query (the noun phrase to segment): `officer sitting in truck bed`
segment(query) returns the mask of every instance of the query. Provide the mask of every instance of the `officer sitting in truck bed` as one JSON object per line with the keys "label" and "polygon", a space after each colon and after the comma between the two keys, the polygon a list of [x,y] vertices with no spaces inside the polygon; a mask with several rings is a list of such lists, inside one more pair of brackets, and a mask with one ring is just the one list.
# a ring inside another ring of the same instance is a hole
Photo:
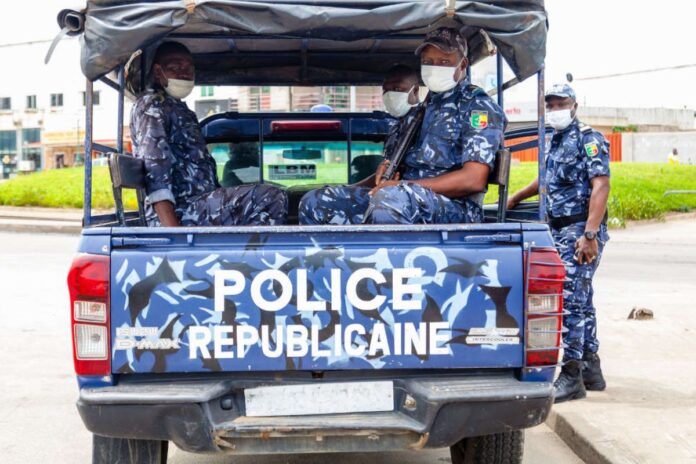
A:
{"label": "officer sitting in truck bed", "polygon": [[[397,223],[474,223],[483,221],[482,201],[486,190],[488,175],[494,164],[496,152],[502,145],[507,120],[501,108],[481,89],[470,84],[466,78],[468,48],[466,41],[457,29],[441,28],[430,33],[416,51],[421,61],[421,76],[425,84],[433,94],[427,103],[422,127],[415,143],[406,154],[399,179],[380,182],[369,192],[369,201],[355,205],[369,212],[365,222],[382,224]],[[353,224],[360,214],[336,214],[331,211],[341,206],[333,196],[324,194],[323,189],[307,194],[300,207],[300,223],[318,223],[316,217],[326,218],[351,217]]]}
{"label": "officer sitting in truck bed", "polygon": [[387,72],[383,84],[383,102],[388,113],[397,119],[396,123],[392,126],[384,146],[384,159],[374,174],[353,185],[341,185],[329,186],[309,192],[302,198],[299,208],[299,224],[358,224],[362,223],[370,202],[369,192],[376,186],[376,179],[380,179],[387,166],[395,147],[405,127],[411,120],[418,105],[419,80],[417,71],[403,65],[396,65]]}
{"label": "officer sitting in truck bed", "polygon": [[285,224],[287,215],[287,195],[281,190],[271,185],[253,184],[222,188],[218,182],[215,161],[208,151],[195,115],[182,100],[193,90],[195,73],[192,56],[186,47],[176,42],[166,42],[159,46],[155,55],[151,75],[153,86],[139,97],[133,107],[131,118],[131,132],[134,154],[144,160],[146,175],[146,200],[148,224],[152,226],[212,226]]}

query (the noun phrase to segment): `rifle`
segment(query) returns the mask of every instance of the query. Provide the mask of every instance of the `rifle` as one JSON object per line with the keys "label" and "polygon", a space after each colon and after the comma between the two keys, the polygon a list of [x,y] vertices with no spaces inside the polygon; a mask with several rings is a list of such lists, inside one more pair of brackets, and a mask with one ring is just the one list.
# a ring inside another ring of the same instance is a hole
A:
{"label": "rifle", "polygon": [[[375,179],[376,186],[383,181],[387,181],[393,179],[399,168],[407,152],[410,148],[421,128],[424,118],[426,107],[432,93],[428,93],[425,99],[416,110],[416,113],[413,118],[408,124],[395,148],[388,165],[380,179]],[[368,218],[372,213],[373,207],[371,204],[366,211],[362,223],[364,224]]]}

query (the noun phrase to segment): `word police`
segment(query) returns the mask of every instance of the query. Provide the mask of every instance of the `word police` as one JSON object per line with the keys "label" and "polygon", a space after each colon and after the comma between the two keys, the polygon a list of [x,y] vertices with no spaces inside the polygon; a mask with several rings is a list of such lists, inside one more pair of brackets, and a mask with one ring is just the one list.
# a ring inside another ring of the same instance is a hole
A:
{"label": "word police", "polygon": [[[302,311],[325,311],[329,308],[326,300],[311,300],[308,294],[308,277],[306,269],[297,269],[295,287],[288,275],[278,270],[263,270],[251,280],[250,293],[253,303],[262,310],[274,312],[286,308],[295,293],[297,297],[297,310]],[[345,293],[341,287],[341,269],[331,269],[330,279],[331,309],[341,312],[344,292],[348,301],[352,306],[361,310],[373,310],[381,307],[386,302],[386,295],[375,295],[369,299],[363,299],[358,295],[357,286],[366,278],[380,285],[387,284],[387,278],[379,271],[369,268],[363,268],[352,273],[347,280]],[[423,297],[421,283],[411,283],[408,279],[416,280],[423,275],[422,268],[394,268],[392,276],[392,289],[393,310],[421,310]],[[215,311],[224,312],[224,301],[226,297],[242,294],[246,287],[246,277],[238,270],[220,270],[215,273]],[[274,288],[280,288],[280,294],[274,294],[275,298],[266,298],[261,289],[275,283]],[[404,298],[408,295],[412,296],[408,299]]]}

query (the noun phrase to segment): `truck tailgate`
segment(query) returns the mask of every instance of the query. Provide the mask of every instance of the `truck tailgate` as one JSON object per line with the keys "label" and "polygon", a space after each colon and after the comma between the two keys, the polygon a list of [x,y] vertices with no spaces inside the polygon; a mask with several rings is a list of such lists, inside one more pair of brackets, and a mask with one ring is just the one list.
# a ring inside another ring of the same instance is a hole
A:
{"label": "truck tailgate", "polygon": [[465,226],[349,227],[300,227],[205,229],[112,229],[110,304],[112,371],[119,374],[245,371],[520,367],[523,363],[524,283],[522,238],[519,224],[489,224]]}

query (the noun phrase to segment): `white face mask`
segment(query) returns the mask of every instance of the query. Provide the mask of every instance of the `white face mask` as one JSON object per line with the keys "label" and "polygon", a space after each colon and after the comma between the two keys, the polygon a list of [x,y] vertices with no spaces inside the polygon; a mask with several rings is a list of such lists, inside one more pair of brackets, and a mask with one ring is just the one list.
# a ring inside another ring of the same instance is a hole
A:
{"label": "white face mask", "polygon": [[562,130],[568,127],[572,123],[573,119],[570,109],[564,109],[562,110],[552,111],[546,113],[546,120],[550,126],[557,130]]}
{"label": "white face mask", "polygon": [[397,118],[400,118],[407,114],[410,109],[415,105],[409,103],[409,97],[413,89],[412,87],[408,92],[390,91],[383,93],[382,97],[385,108],[389,114]]}
{"label": "white face mask", "polygon": [[190,95],[193,90],[195,83],[191,80],[185,80],[168,78],[168,85],[164,89],[167,93],[174,98],[179,99],[183,99]]}
{"label": "white face mask", "polygon": [[454,77],[457,67],[444,66],[422,65],[421,68],[421,76],[428,89],[436,93],[448,91],[456,86],[457,82]]}

